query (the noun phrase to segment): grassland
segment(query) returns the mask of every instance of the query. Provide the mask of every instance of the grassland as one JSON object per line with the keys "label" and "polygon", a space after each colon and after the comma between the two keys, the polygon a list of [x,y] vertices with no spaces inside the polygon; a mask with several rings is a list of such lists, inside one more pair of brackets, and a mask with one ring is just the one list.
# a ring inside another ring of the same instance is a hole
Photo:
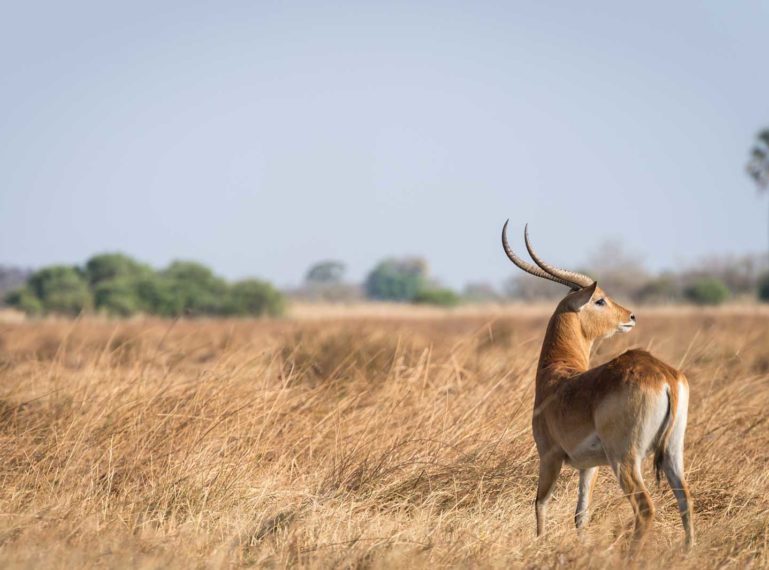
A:
{"label": "grassland", "polygon": [[[314,314],[313,318],[275,321],[53,321],[0,323],[0,567],[55,567],[226,568],[253,565],[272,567],[623,567],[631,521],[631,510],[607,468],[599,476],[592,523],[580,534],[571,526],[576,497],[576,472],[565,468],[552,501],[550,535],[534,540],[533,500],[537,461],[530,430],[534,369],[547,315],[538,311],[385,316]],[[668,485],[657,486],[647,465],[647,477],[659,515],[638,565],[653,568],[769,567],[769,315],[746,308],[732,311],[640,312],[637,330],[600,345],[593,360],[598,363],[630,347],[644,347],[687,372],[692,388],[686,467],[694,498],[697,545],[687,557],[681,550],[683,532]]]}

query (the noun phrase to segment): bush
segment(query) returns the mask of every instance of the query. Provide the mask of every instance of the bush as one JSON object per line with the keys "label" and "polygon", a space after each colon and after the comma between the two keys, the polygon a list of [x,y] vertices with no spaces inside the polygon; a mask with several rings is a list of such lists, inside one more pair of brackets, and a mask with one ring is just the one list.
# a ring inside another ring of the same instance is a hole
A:
{"label": "bush", "polygon": [[299,298],[315,301],[320,300],[334,302],[355,300],[361,298],[361,288],[356,285],[345,283],[343,279],[346,267],[342,262],[331,260],[316,263],[310,267],[305,276],[303,285],[292,293]]}
{"label": "bush", "polygon": [[421,290],[417,293],[413,301],[418,304],[426,304],[447,307],[453,307],[460,303],[460,298],[455,292],[450,289],[444,288],[433,288]]}
{"label": "bush", "polygon": [[366,293],[369,298],[377,300],[410,301],[414,300],[418,293],[425,288],[427,277],[427,265],[424,260],[417,258],[408,258],[406,259],[388,259],[381,262],[371,271],[367,277],[364,285]]}
{"label": "bush", "polygon": [[695,281],[684,290],[684,295],[687,300],[696,304],[703,305],[719,305],[728,299],[730,295],[730,291],[724,283],[718,279],[710,277],[703,277]]}
{"label": "bush", "polygon": [[305,282],[309,285],[336,285],[341,283],[345,270],[345,265],[338,261],[331,260],[319,262],[310,267],[305,277]]}
{"label": "bush", "polygon": [[141,263],[126,255],[119,253],[95,255],[86,262],[84,274],[93,292],[95,308],[112,315],[129,316],[136,313],[144,308],[139,295],[139,284],[142,279],[152,278],[153,270],[147,265]]}
{"label": "bush", "polygon": [[280,292],[267,282],[255,279],[248,279],[233,284],[229,289],[224,307],[224,313],[232,315],[243,315],[260,316],[264,315],[279,316],[284,312],[284,300]]}
{"label": "bush", "polygon": [[758,283],[758,296],[760,300],[765,302],[769,302],[769,273],[765,273],[759,278]]}
{"label": "bush", "polygon": [[27,287],[31,293],[41,301],[44,312],[74,315],[93,306],[92,294],[84,277],[75,267],[67,266],[52,266],[40,270],[32,274],[28,281]]}
{"label": "bush", "polygon": [[42,269],[32,274],[24,287],[14,290],[6,296],[6,303],[31,315],[50,313],[74,314],[93,308],[115,316],[128,316],[141,312],[168,317],[180,316],[186,313],[194,315],[280,315],[284,309],[283,295],[269,283],[254,279],[244,280],[231,286],[205,266],[195,262],[176,261],[160,272],[155,272],[147,265],[140,263],[125,255],[116,253],[97,255],[88,260],[83,270],[67,266],[53,266]]}
{"label": "bush", "polygon": [[26,287],[12,291],[6,296],[5,301],[8,305],[24,312],[29,315],[40,315],[43,311],[43,305],[40,299],[31,291]]}
{"label": "bush", "polygon": [[153,272],[152,268],[135,260],[130,257],[120,253],[111,253],[107,254],[102,254],[91,257],[86,263],[84,273],[91,286],[95,286],[106,281],[117,279],[130,279],[137,280],[144,277],[150,276]]}
{"label": "bush", "polygon": [[132,278],[123,278],[109,279],[98,284],[94,290],[94,304],[96,309],[104,311],[111,315],[124,316],[129,316],[138,312],[142,309],[142,305],[138,292],[138,282]]}
{"label": "bush", "polygon": [[151,314],[168,317],[178,316],[182,314],[184,310],[184,304],[182,299],[175,294],[175,285],[172,280],[157,274],[138,280],[136,284],[136,292],[141,310]]}
{"label": "bush", "polygon": [[176,261],[161,273],[160,287],[166,289],[165,295],[171,294],[174,298],[172,314],[178,315],[187,312],[194,314],[223,314],[227,291],[227,285],[224,280],[214,275],[210,269],[199,263],[187,261]]}

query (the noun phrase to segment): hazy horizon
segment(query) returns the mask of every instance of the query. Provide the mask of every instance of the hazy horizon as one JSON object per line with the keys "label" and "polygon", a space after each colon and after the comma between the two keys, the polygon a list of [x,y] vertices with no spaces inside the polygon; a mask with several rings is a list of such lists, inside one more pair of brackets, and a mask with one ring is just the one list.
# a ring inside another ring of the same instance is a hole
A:
{"label": "hazy horizon", "polygon": [[437,278],[456,288],[468,281],[500,282],[515,272],[498,245],[502,222],[511,218],[511,244],[522,253],[522,229],[527,221],[540,254],[556,263],[576,268],[607,238],[618,238],[653,270],[714,256],[764,253],[767,246],[767,200],[758,196],[744,169],[755,132],[769,124],[765,46],[769,8],[761,3],[606,5],[592,11],[583,6],[436,3],[420,4],[339,3],[332,5],[137,3],[117,6],[80,2],[8,5],[0,29],[0,60],[4,72],[0,107],[0,263],[27,267],[81,262],[97,252],[120,251],[159,267],[174,259],[197,259],[228,278],[259,276],[282,286],[298,284],[313,261],[342,260],[356,282],[381,258],[406,255],[425,256]]}

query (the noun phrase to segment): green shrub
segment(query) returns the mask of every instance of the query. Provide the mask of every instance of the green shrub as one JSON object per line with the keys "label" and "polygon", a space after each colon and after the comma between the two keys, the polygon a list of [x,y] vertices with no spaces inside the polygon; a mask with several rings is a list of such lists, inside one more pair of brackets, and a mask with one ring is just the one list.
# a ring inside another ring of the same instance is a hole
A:
{"label": "green shrub", "polygon": [[120,253],[97,255],[88,260],[83,270],[69,266],[52,266],[41,269],[30,276],[25,287],[13,291],[6,296],[6,303],[31,315],[53,313],[73,315],[93,308],[111,315],[128,316],[141,312],[168,317],[184,315],[281,315],[284,309],[283,295],[269,283],[254,279],[244,280],[231,286],[202,264],[186,261],[175,261],[160,273]]}
{"label": "green shrub", "polygon": [[126,277],[105,280],[97,284],[94,289],[94,305],[97,310],[102,310],[112,315],[123,316],[129,316],[139,312],[142,308],[142,304],[139,297],[138,286],[138,280]]}
{"label": "green shrub", "polygon": [[453,290],[446,288],[428,288],[419,291],[414,298],[413,302],[419,304],[426,304],[447,307],[453,307],[460,303],[460,298]]}
{"label": "green shrub", "polygon": [[281,315],[284,310],[284,299],[280,292],[267,282],[255,279],[248,279],[233,284],[229,289],[224,307],[224,313],[232,315],[241,315],[260,316],[264,315],[275,316]]}
{"label": "green shrub", "polygon": [[406,301],[413,301],[419,292],[425,288],[427,277],[427,263],[417,257],[408,259],[388,259],[381,262],[370,272],[366,279],[364,286],[367,296],[372,299],[379,300]]}
{"label": "green shrub", "polygon": [[336,285],[341,283],[345,270],[345,265],[338,261],[331,260],[319,262],[310,267],[305,277],[305,282],[310,285]]}
{"label": "green shrub", "polygon": [[31,291],[25,287],[9,292],[4,300],[8,305],[24,312],[29,315],[40,315],[43,311],[43,305],[40,299]]}
{"label": "green shrub", "polygon": [[214,275],[210,269],[199,263],[187,261],[175,261],[160,274],[161,280],[159,284],[164,288],[174,297],[174,314],[178,315],[182,313],[215,315],[224,313],[224,308],[227,292],[227,283],[222,279]]}
{"label": "green shrub", "polygon": [[84,310],[90,309],[93,305],[92,295],[87,283],[83,276],[75,267],[67,266],[50,266],[33,273],[28,280],[28,289],[41,301],[44,313],[54,313],[75,315]]}
{"label": "green shrub", "polygon": [[765,302],[769,302],[769,273],[765,273],[759,278],[758,283],[758,296],[760,300]]}
{"label": "green shrub", "polygon": [[101,254],[91,257],[86,263],[84,273],[86,278],[91,286],[95,286],[106,281],[117,279],[125,280],[130,279],[137,280],[144,277],[150,276],[153,272],[152,268],[145,264],[139,262],[130,257],[120,253],[109,253],[107,254]]}
{"label": "green shrub", "polygon": [[141,310],[151,314],[167,317],[180,316],[184,310],[183,299],[175,294],[175,286],[172,280],[157,274],[154,274],[137,281],[136,286],[137,296]]}
{"label": "green shrub", "polygon": [[685,288],[684,293],[685,298],[691,302],[701,305],[719,305],[729,298],[730,292],[727,286],[721,280],[711,277],[701,277]]}

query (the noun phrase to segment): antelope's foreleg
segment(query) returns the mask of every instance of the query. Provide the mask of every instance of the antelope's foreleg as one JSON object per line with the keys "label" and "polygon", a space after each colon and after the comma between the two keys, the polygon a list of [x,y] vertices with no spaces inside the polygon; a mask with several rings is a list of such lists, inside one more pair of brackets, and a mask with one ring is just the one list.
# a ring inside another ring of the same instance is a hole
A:
{"label": "antelope's foreleg", "polygon": [[594,485],[598,469],[597,467],[593,467],[580,470],[579,489],[578,500],[575,515],[575,524],[578,529],[583,528],[589,521],[589,509]]}
{"label": "antelope's foreleg", "polygon": [[546,504],[552,493],[553,488],[559,476],[563,462],[563,458],[561,454],[553,451],[540,456],[539,477],[535,505],[537,528],[537,536],[541,536],[545,530],[546,508]]}

